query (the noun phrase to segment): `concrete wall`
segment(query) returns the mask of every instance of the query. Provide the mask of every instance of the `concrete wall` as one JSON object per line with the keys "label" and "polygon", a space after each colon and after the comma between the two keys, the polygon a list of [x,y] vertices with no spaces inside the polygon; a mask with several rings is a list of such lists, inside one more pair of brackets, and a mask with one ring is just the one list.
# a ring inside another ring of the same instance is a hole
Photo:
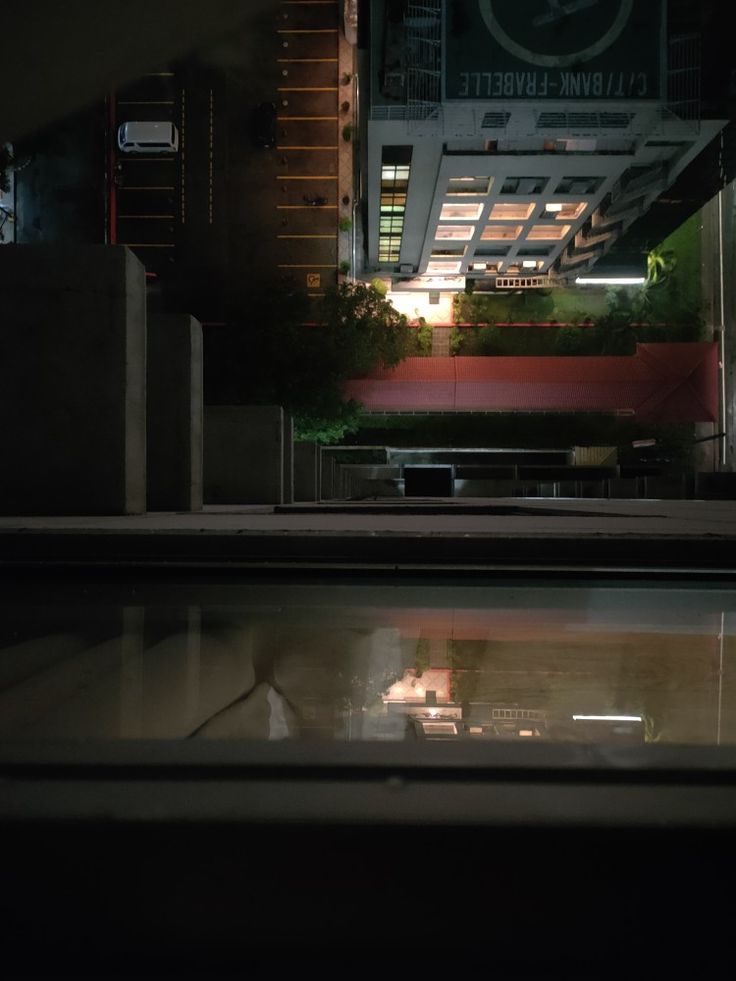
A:
{"label": "concrete wall", "polygon": [[282,504],[285,498],[284,460],[285,423],[283,409],[279,406],[206,406],[204,412],[204,504],[246,504],[251,503]]}
{"label": "concrete wall", "polygon": [[317,442],[299,441],[294,444],[294,500],[299,501],[320,501],[320,446]]}
{"label": "concrete wall", "polygon": [[0,293],[4,307],[0,324],[0,416],[2,420],[2,467],[0,471],[0,514],[72,514],[141,513],[146,505],[145,365],[146,361],[145,268],[127,248],[114,246],[86,246],[72,247],[11,245],[0,248]]}
{"label": "concrete wall", "polygon": [[187,315],[156,315],[148,324],[147,399],[147,477],[149,510],[193,511],[201,509],[203,497],[202,478],[203,422],[203,363],[202,330],[200,323]]}

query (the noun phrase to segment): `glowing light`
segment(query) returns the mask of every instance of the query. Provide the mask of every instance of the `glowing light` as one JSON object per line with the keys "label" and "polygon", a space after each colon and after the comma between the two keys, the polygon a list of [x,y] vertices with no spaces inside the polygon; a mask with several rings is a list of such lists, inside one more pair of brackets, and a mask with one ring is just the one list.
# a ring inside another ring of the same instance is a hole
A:
{"label": "glowing light", "polygon": [[641,722],[643,717],[636,715],[573,715],[573,720],[578,721],[604,721],[627,722]]}
{"label": "glowing light", "polygon": [[645,282],[645,277],[602,277],[598,278],[592,277],[578,277],[575,281],[576,285],[643,285]]}

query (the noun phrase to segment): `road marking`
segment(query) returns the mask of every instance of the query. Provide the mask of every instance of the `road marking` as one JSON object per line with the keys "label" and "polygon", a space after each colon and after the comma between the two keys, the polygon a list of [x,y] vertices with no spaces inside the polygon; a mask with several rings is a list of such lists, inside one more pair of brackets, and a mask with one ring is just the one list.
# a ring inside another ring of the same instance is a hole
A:
{"label": "road marking", "polygon": [[280,58],[276,60],[279,63],[337,63],[339,59],[335,58]]}
{"label": "road marking", "polygon": [[174,219],[175,215],[171,214],[118,214],[118,219]]}
{"label": "road marking", "polygon": [[313,176],[291,175],[277,175],[276,179],[279,180],[337,180],[337,175],[321,176]]}
{"label": "road marking", "polygon": [[330,234],[278,234],[277,239],[333,239],[336,237],[336,233]]}
{"label": "road marking", "polygon": [[208,223],[213,225],[213,155],[214,133],[214,124],[213,120],[214,112],[214,93],[210,88],[209,95],[209,176],[208,199]]}
{"label": "road marking", "polygon": [[120,161],[125,163],[132,162],[173,162],[175,158],[173,155],[168,155],[163,154],[161,155],[146,157],[141,156],[119,157]]}
{"label": "road marking", "polygon": [[302,151],[306,150],[329,151],[334,151],[338,150],[338,145],[329,146],[307,145],[277,145],[276,149],[286,151]]}
{"label": "road marking", "polygon": [[276,268],[295,268],[312,269],[317,268],[336,269],[336,263],[320,264],[313,263],[303,264],[293,264],[279,263]]}
{"label": "road marking", "polygon": [[182,225],[186,223],[185,171],[186,151],[186,89],[182,87],[181,96],[180,139],[180,212]]}
{"label": "road marking", "polygon": [[276,118],[280,121],[336,121],[338,117],[336,116],[279,116]]}
{"label": "road marking", "polygon": [[146,77],[173,77],[175,72],[153,72],[151,73],[146,73]]}
{"label": "road marking", "polygon": [[304,205],[277,205],[276,210],[317,210],[336,209],[338,205],[321,205],[319,206],[302,204]]}
{"label": "road marking", "polygon": [[174,105],[174,100],[118,100],[118,105]]}
{"label": "road marking", "polygon": [[170,186],[125,186],[118,189],[118,193],[122,191],[174,191],[176,187]]}
{"label": "road marking", "polygon": [[175,243],[141,243],[119,242],[119,244],[127,246],[131,248],[173,248]]}
{"label": "road marking", "polygon": [[298,87],[287,87],[278,87],[276,91],[285,92],[334,92],[338,91],[338,87],[306,87],[302,86]]}

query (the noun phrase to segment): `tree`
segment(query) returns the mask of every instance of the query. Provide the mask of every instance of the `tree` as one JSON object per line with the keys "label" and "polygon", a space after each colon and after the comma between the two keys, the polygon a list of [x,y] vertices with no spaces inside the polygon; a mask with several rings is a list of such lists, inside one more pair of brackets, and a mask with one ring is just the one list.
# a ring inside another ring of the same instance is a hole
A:
{"label": "tree", "polygon": [[266,288],[230,315],[230,327],[208,329],[205,341],[205,398],[209,404],[280,404],[294,416],[299,438],[335,443],[358,428],[359,404],[345,399],[342,391],[346,380],[367,374],[379,366],[394,367],[409,353],[412,334],[405,317],[368,285],[344,283],[328,291],[317,311],[310,313],[306,295],[281,284]]}
{"label": "tree", "polygon": [[321,326],[322,354],[332,363],[332,369],[341,380],[363,376],[380,367],[394,367],[407,356],[411,345],[411,333],[406,317],[398,312],[373,286],[362,283],[344,283],[327,292],[319,309],[317,319]]}
{"label": "tree", "polygon": [[8,172],[13,169],[14,159],[9,145],[4,145],[0,144],[0,191],[5,192],[10,191],[10,184]]}

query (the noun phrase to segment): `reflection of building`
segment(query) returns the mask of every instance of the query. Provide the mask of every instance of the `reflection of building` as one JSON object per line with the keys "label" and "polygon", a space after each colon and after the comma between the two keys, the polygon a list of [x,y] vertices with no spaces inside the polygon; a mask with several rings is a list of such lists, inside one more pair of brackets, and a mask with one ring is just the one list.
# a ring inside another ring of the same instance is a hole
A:
{"label": "reflection of building", "polygon": [[452,706],[428,712],[408,711],[413,733],[419,739],[444,739],[459,738],[482,739],[509,739],[548,738],[547,715],[542,710],[504,707],[494,707],[488,704],[473,704],[465,711],[462,707]]}
{"label": "reflection of building", "polygon": [[676,179],[722,127],[724,122],[699,119],[699,53],[665,34],[663,3],[640,0],[595,0],[566,6],[535,0],[522,4],[501,4],[498,0],[445,4],[437,0],[401,4],[372,0],[371,19],[386,28],[372,32],[367,150],[368,268],[403,278],[408,288],[460,289],[468,277],[497,286],[541,285],[582,276]]}

